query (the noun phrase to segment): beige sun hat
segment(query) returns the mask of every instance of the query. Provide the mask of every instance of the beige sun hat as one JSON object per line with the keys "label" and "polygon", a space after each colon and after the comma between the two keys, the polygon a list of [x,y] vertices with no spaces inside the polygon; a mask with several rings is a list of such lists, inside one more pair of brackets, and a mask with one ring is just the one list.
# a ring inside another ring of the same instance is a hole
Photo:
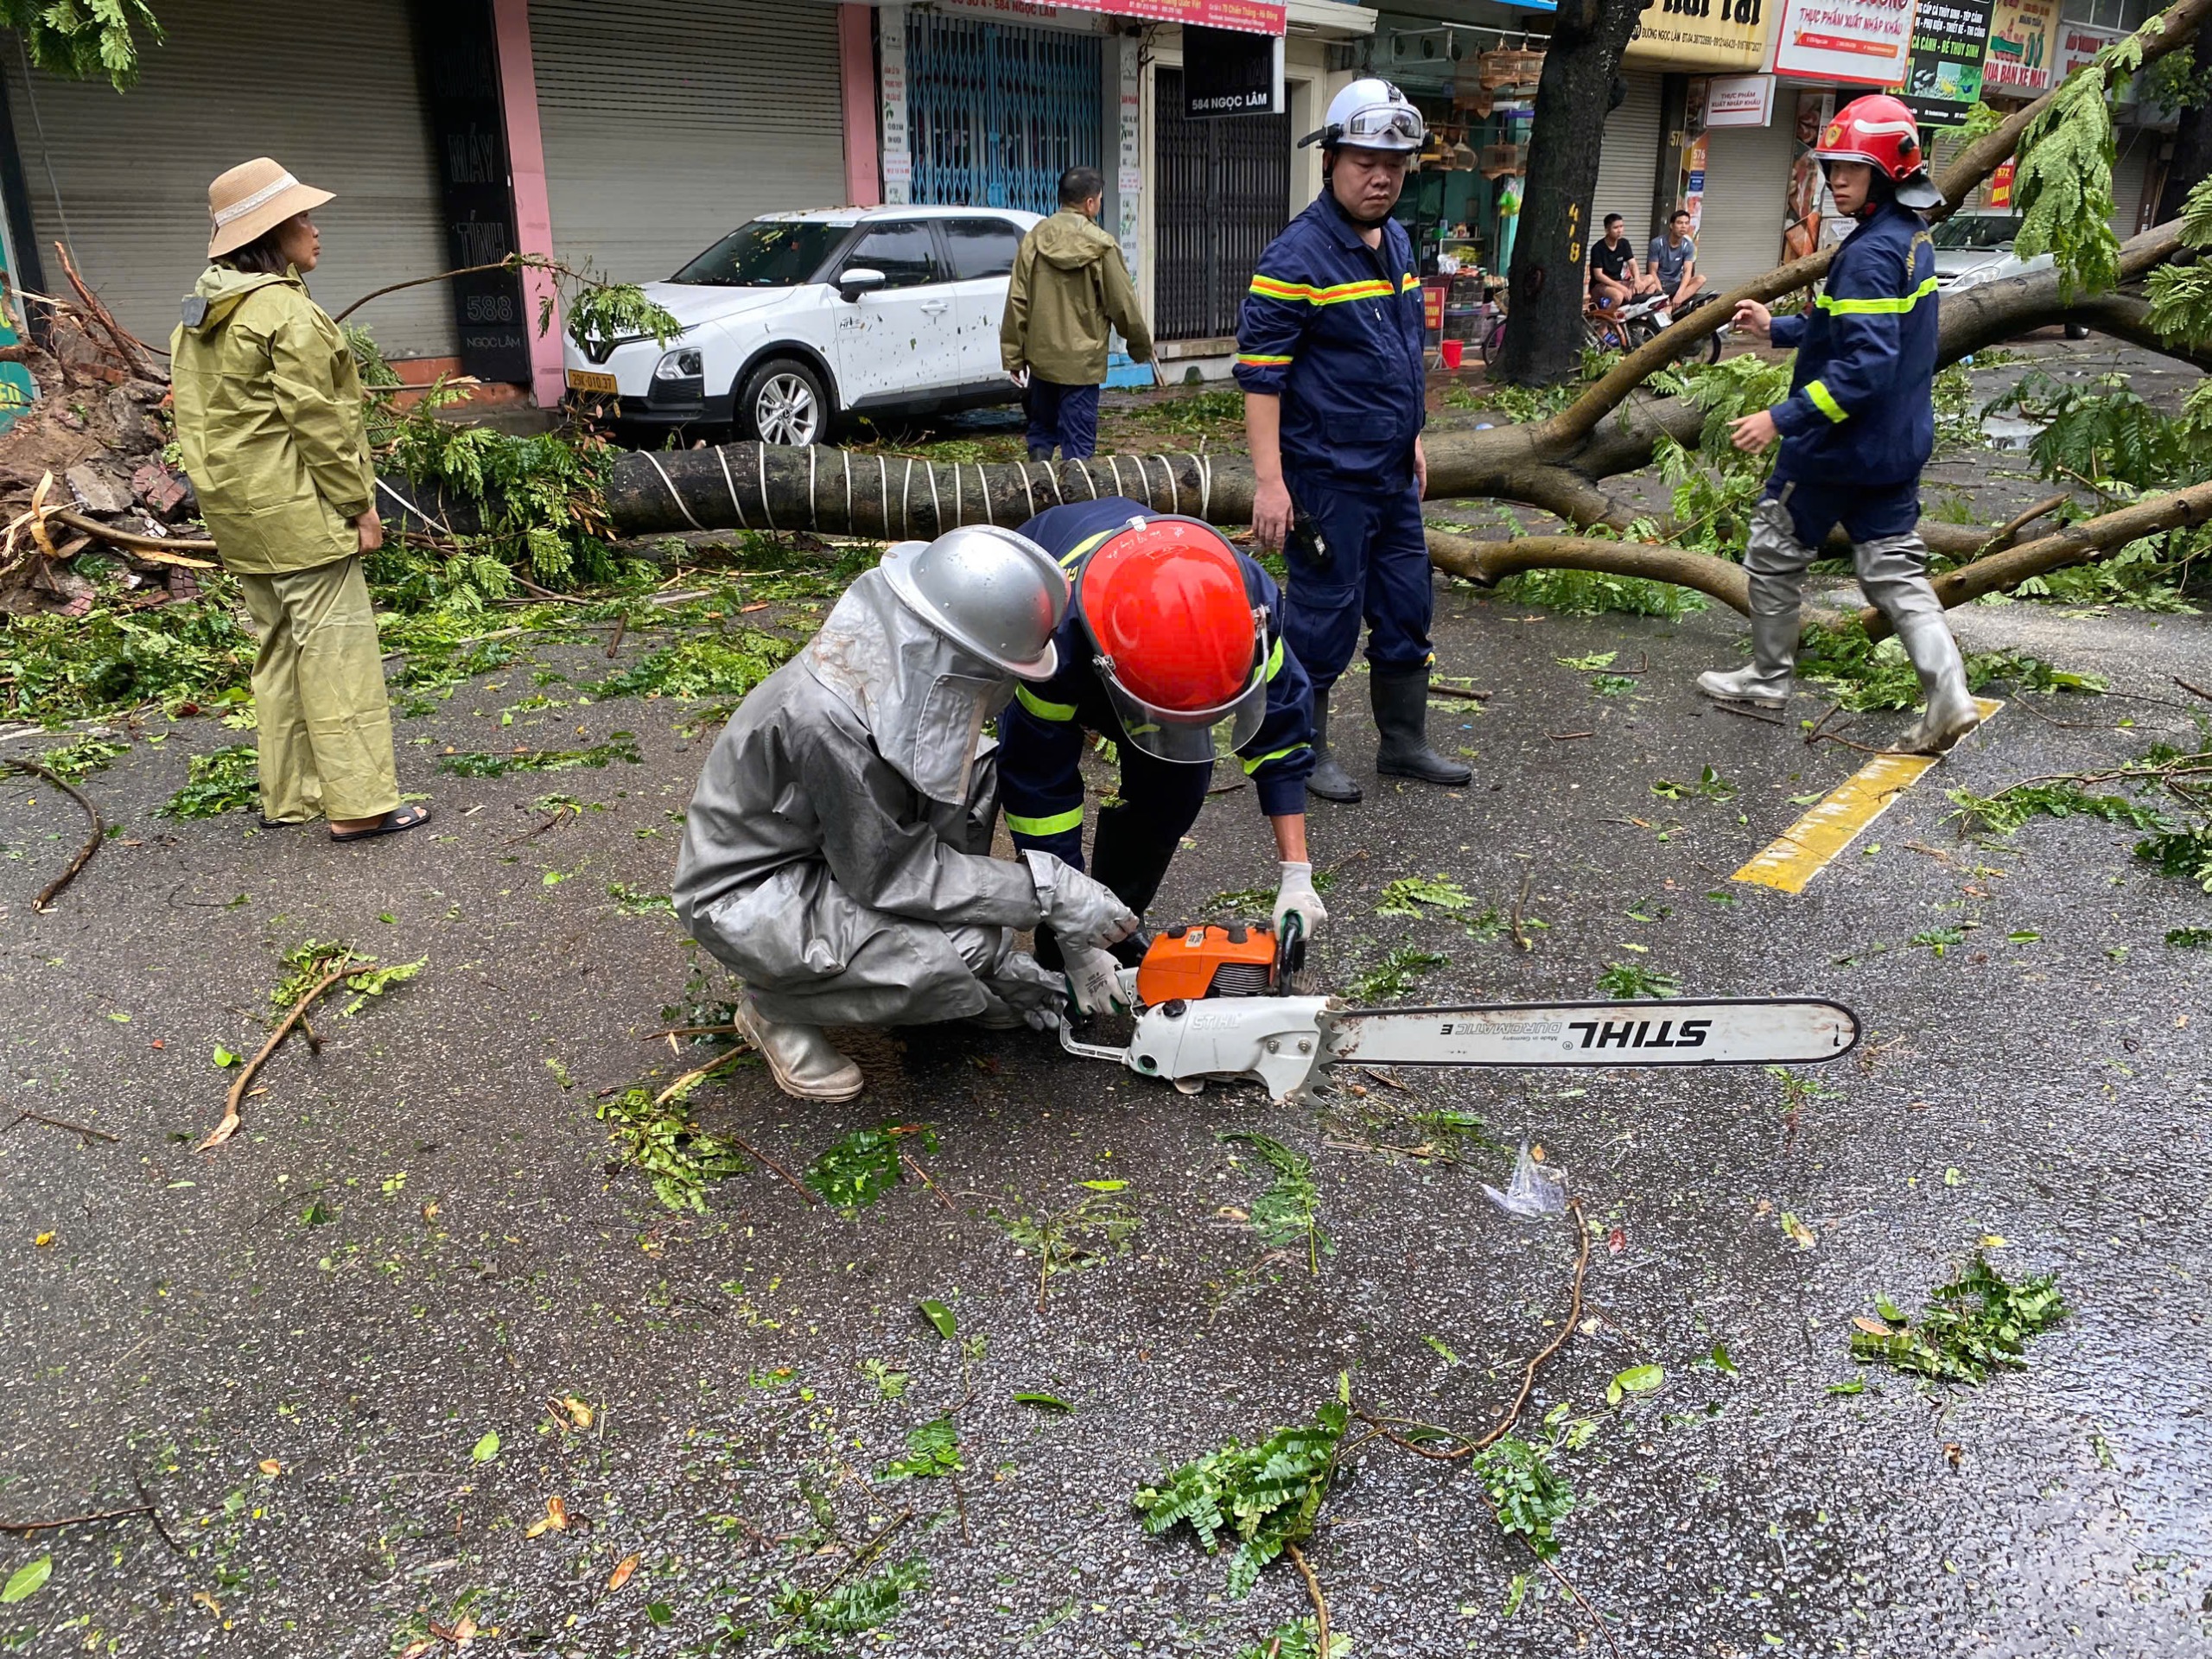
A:
{"label": "beige sun hat", "polygon": [[292,216],[311,210],[334,199],[332,193],[303,184],[273,159],[260,156],[223,173],[208,188],[212,227],[207,256],[212,258],[248,245]]}

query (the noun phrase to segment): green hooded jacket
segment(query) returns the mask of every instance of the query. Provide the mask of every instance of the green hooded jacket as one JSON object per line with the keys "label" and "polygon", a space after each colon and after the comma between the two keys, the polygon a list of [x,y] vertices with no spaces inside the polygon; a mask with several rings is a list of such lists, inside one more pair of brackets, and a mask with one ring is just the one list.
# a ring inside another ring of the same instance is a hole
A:
{"label": "green hooded jacket", "polygon": [[224,564],[232,570],[267,575],[313,569],[354,555],[359,544],[353,520],[372,506],[375,477],[366,436],[362,388],[356,365],[336,324],[313,302],[296,270],[281,276],[247,274],[217,263],[203,272],[172,336],[174,408],[183,464]]}
{"label": "green hooded jacket", "polygon": [[1014,261],[1001,327],[1001,361],[1009,373],[1027,366],[1043,381],[1066,385],[1099,385],[1108,372],[1109,324],[1120,331],[1135,361],[1150,360],[1153,343],[1116,240],[1078,209],[1063,208],[1033,227],[1024,238]]}

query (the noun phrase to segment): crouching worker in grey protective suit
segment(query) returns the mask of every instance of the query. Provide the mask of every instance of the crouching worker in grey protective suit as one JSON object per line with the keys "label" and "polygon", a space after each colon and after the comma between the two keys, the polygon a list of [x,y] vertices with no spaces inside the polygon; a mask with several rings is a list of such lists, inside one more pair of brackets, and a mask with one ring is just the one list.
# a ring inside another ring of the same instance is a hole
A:
{"label": "crouching worker in grey protective suit", "polygon": [[1014,947],[1014,932],[1047,923],[1058,938],[1103,948],[1135,931],[1137,919],[1109,889],[1046,853],[1013,862],[989,856],[996,805],[995,760],[983,727],[1011,699],[1015,680],[1046,681],[1058,667],[1052,638],[1070,601],[1067,579],[1043,549],[1007,531],[972,526],[893,548],[850,586],[811,643],[747,696],[716,741],[690,803],[673,901],[682,925],[746,982],[735,1020],[788,1095],[824,1102],[849,1099],[863,1087],[860,1069],[827,1040],[823,1025],[890,1026],[975,1019],[991,1026],[1047,1025],[1066,995],[1066,981]]}

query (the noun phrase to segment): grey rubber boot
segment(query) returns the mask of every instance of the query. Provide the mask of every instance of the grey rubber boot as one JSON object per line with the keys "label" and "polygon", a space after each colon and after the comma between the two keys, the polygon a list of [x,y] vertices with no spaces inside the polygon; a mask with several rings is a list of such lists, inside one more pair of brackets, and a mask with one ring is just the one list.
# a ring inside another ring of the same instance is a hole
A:
{"label": "grey rubber boot", "polygon": [[1797,540],[1785,498],[1767,498],[1754,511],[1745,556],[1751,613],[1752,663],[1739,671],[1708,671],[1697,680],[1698,690],[1715,699],[1779,708],[1786,702],[1791,690],[1800,631],[1800,613],[1803,575],[1812,559],[1812,551]]}
{"label": "grey rubber boot", "polygon": [[1700,674],[1696,683],[1699,691],[1715,699],[1779,708],[1786,703],[1791,690],[1800,628],[1800,617],[1795,609],[1782,616],[1755,616],[1751,619],[1753,658],[1751,664],[1737,671],[1709,671]]}
{"label": "grey rubber boot", "polygon": [[1327,743],[1328,695],[1316,691],[1313,711],[1313,747],[1316,759],[1315,769],[1307,780],[1307,792],[1322,799],[1339,804],[1358,804],[1364,798],[1361,788],[1335,760]]}
{"label": "grey rubber boot", "polygon": [[1961,654],[1926,575],[1928,549],[1916,532],[1855,544],[1854,562],[1862,589],[1891,624],[1922,683],[1924,710],[1895,747],[1903,753],[1944,754],[1980,721],[1980,713],[1967,686]]}
{"label": "grey rubber boot", "polygon": [[776,1023],[765,1019],[747,995],[736,1004],[733,1021],[741,1033],[761,1053],[779,1088],[795,1098],[828,1103],[848,1101],[861,1093],[865,1080],[858,1065],[835,1048],[820,1027],[809,1025]]}
{"label": "grey rubber boot", "polygon": [[1370,694],[1380,738],[1376,765],[1378,775],[1406,777],[1445,786],[1462,786],[1471,781],[1471,767],[1440,755],[1429,747],[1426,738],[1429,671],[1424,665],[1411,671],[1386,674],[1379,669],[1370,671]]}

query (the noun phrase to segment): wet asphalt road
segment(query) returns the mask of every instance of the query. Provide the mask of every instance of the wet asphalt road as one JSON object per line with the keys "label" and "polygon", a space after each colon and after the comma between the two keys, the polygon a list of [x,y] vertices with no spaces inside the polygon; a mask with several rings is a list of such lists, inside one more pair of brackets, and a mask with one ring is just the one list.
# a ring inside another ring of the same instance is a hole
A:
{"label": "wet asphalt road", "polygon": [[[50,1554],[51,1580],[0,1613],[0,1652],[385,1656],[470,1617],[476,1651],[666,1656],[769,1646],[779,1583],[826,1586],[888,1524],[880,1560],[926,1562],[928,1586],[851,1652],[1234,1655],[1306,1605],[1287,1563],[1239,1602],[1186,1535],[1147,1539],[1127,1498],[1171,1464],[1312,1415],[1347,1376],[1363,1406],[1472,1430],[1489,1426],[1567,1313],[1572,1226],[1511,1219],[1483,1198],[1526,1135],[1567,1173],[1593,1236],[1581,1322],[1538,1383],[1522,1427],[1561,1402],[1599,1431],[1560,1465],[1579,1494],[1558,1563],[1629,1656],[2212,1654],[2212,1252],[2203,1241],[2212,953],[2167,947],[2169,928],[2212,925],[2212,899],[2150,873],[2118,825],[2040,819],[2006,842],[1959,840],[1942,791],[2113,763],[2191,731],[2171,676],[2212,677],[2212,622],[1981,606],[1955,617],[1968,647],[2013,646],[2111,677],[2119,696],[2011,706],[1795,899],[1727,876],[1864,757],[1700,705],[1689,679],[1739,649],[1734,617],[1571,619],[1440,588],[1439,667],[1496,695],[1434,707],[1435,734],[1475,758],[1471,791],[1387,786],[1357,810],[1316,805],[1314,857],[1336,874],[1319,970],[1339,990],[1405,948],[1439,954],[1420,1001],[1586,997],[1612,962],[1676,974],[1690,994],[1820,994],[1851,1003],[1870,1034],[1795,1110],[1763,1072],[1435,1074],[1317,1116],[1240,1089],[1190,1097],[1017,1034],[940,1030],[852,1038],[871,1088],[849,1107],[801,1109],[748,1065],[700,1089],[696,1116],[796,1171],[851,1128],[931,1124],[927,1171],[851,1217],[812,1206],[766,1170],[712,1185],[702,1214],[669,1211],[609,1151],[601,1100],[699,1062],[652,1040],[697,961],[664,913],[627,913],[668,887],[680,813],[703,752],[678,703],[628,700],[503,714],[535,690],[525,662],[400,725],[403,779],[435,797],[435,833],[338,850],[312,831],[155,818],[187,759],[237,734],[156,717],[88,790],[122,829],[49,916],[29,907],[82,833],[73,807],[17,777],[0,797],[0,1104],[95,1128],[112,1142],[21,1120],[0,1135],[0,1522],[154,1504],[160,1515],[0,1540],[0,1580]],[[1338,1626],[1370,1656],[1605,1652],[1606,1642],[1541,1573],[1502,1535],[1463,1469],[1376,1444],[1330,1497],[1308,1554]],[[1928,1389],[1849,1360],[1850,1321],[1885,1293],[1912,1309],[1986,1237],[2008,1275],[2055,1271],[2075,1314],[1981,1389]],[[210,1054],[260,1046],[279,953],[311,937],[428,966],[420,979],[272,1060],[231,1145],[196,1156],[230,1082]],[[1151,919],[1197,918],[1215,893],[1271,883],[1265,830],[1246,790],[1211,799]],[[1264,1177],[1218,1134],[1260,1128],[1312,1158],[1331,1255],[1271,1256],[1244,1219]],[[1050,1281],[1001,1223],[1077,1205],[1090,1180],[1142,1217],[1127,1254]],[[435,774],[439,750],[580,746],[634,732],[641,764],[482,780]],[[887,1479],[908,1432],[952,1408],[963,1471],[953,1479]],[[1476,898],[1471,912],[1378,917],[1386,883],[1444,874]],[[1339,690],[1337,721],[1354,773],[1372,778],[1359,678]],[[1560,658],[1610,651],[1634,688],[1607,696]],[[1527,951],[1466,916],[1511,910],[1526,881]],[[1709,766],[1735,786],[1726,800],[1656,796]],[[1610,1378],[1658,1364],[1662,1388],[1607,1407]],[[594,649],[540,653],[577,681],[607,671]],[[925,1297],[952,1308],[950,1342],[915,1312]],[[585,808],[533,836],[555,791]],[[1015,1402],[1022,1390],[1064,1396],[1065,1417]],[[1876,742],[1907,719],[1888,714],[1850,728]],[[527,1536],[557,1496],[573,1523]]]}

